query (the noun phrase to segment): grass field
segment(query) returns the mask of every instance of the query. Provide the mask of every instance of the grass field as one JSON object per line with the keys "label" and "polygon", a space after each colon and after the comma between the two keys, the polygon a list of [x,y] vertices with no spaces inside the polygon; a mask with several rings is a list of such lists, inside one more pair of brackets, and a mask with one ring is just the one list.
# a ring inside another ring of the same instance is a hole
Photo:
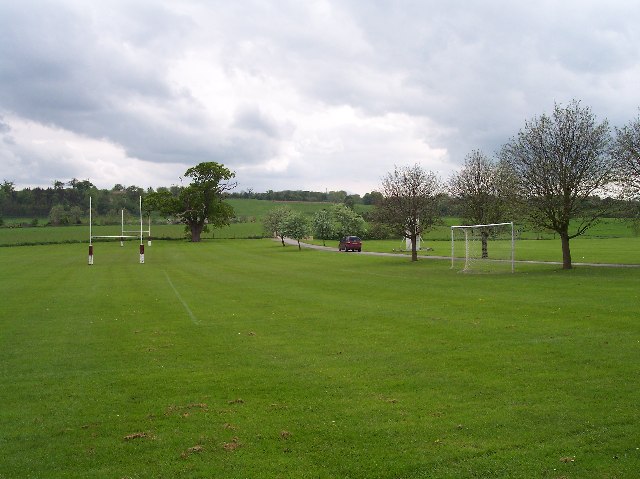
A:
{"label": "grass field", "polygon": [[94,266],[87,266],[86,244],[0,248],[2,311],[0,322],[0,478],[201,478],[205,477],[326,478],[635,478],[640,467],[640,436],[637,425],[640,326],[638,316],[640,269],[582,267],[566,272],[553,265],[521,265],[516,274],[466,275],[449,270],[449,261],[427,260],[411,263],[406,258],[327,253],[281,246],[270,240],[218,240],[197,244],[158,241],[146,250],[146,264],[139,265],[136,245],[97,244]]}

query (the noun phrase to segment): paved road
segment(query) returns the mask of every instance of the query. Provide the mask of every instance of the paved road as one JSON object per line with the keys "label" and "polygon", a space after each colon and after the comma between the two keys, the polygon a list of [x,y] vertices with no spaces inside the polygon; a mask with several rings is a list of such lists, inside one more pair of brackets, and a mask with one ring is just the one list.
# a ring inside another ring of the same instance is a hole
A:
{"label": "paved road", "polygon": [[[640,264],[622,264],[600,263],[590,263],[572,262],[572,266],[587,266],[598,267],[621,268],[640,268]],[[339,252],[337,248],[306,243],[301,242],[300,245],[305,248],[327,251],[328,252]],[[521,264],[539,264],[562,265],[562,262],[550,261],[539,261],[517,260],[514,262]],[[391,253],[367,251],[353,254],[360,254],[378,256],[407,256],[400,253]],[[420,256],[420,259],[452,260],[450,256],[441,256],[431,255],[429,256]],[[285,238],[285,243],[297,246],[298,244],[296,240]]]}

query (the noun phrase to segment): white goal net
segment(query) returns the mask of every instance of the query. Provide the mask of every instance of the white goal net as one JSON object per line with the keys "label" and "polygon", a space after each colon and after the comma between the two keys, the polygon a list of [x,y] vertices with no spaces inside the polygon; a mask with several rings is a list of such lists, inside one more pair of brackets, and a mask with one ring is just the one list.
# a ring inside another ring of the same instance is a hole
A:
{"label": "white goal net", "polygon": [[515,272],[515,239],[513,222],[481,225],[451,226],[451,268],[459,267],[462,272],[488,273],[499,272]]}

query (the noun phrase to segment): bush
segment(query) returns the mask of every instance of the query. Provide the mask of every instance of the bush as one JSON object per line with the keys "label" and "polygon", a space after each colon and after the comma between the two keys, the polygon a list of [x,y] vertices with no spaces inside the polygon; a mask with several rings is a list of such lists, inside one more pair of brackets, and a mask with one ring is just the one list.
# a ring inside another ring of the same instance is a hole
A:
{"label": "bush", "polygon": [[394,235],[390,228],[384,225],[373,223],[369,228],[366,235],[364,237],[365,239],[378,240],[382,240],[391,239],[397,237],[397,235]]}

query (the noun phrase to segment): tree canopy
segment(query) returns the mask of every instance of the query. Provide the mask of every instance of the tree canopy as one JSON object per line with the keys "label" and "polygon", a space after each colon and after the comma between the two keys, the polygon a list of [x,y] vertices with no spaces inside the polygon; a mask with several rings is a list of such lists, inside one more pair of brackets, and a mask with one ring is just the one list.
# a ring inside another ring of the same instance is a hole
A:
{"label": "tree canopy", "polygon": [[[591,196],[604,192],[615,178],[615,163],[610,154],[611,135],[607,120],[598,122],[589,107],[582,107],[577,100],[566,106],[556,105],[551,116],[543,115],[526,122],[524,127],[501,151],[502,158],[512,166],[519,180],[520,193],[527,205],[529,216],[535,225],[558,233],[561,239],[564,269],[570,269],[572,265],[569,240],[582,234],[606,213],[606,208],[591,208],[588,201]],[[573,219],[578,220],[572,225]],[[601,204],[606,207],[607,202]]]}
{"label": "tree canopy", "polygon": [[178,190],[176,195],[169,190],[162,190],[148,194],[144,199],[145,209],[159,211],[163,214],[175,216],[186,225],[191,237],[191,242],[199,242],[205,226],[209,225],[215,228],[228,225],[234,214],[232,207],[224,201],[224,194],[235,187],[237,183],[229,181],[236,175],[222,165],[215,162],[204,162],[190,168],[185,172],[184,176],[192,180],[189,185]]}
{"label": "tree canopy", "polygon": [[421,233],[432,227],[438,216],[438,199],[443,190],[441,182],[436,174],[425,170],[417,164],[413,166],[397,167],[383,178],[382,187],[383,200],[376,206],[376,221],[387,225],[398,235],[410,239],[412,246],[412,261],[417,261],[417,240]]}
{"label": "tree canopy", "polygon": [[293,213],[293,210],[288,206],[284,205],[267,212],[263,218],[263,227],[266,234],[275,236],[280,238],[283,248],[285,245],[285,239],[287,231],[287,222],[289,218]]}
{"label": "tree canopy", "polygon": [[[469,225],[484,225],[513,220],[515,192],[517,183],[506,162],[497,162],[492,160],[480,151],[475,150],[466,156],[465,162],[461,170],[453,174],[449,182],[449,190],[452,196],[459,201],[461,208],[462,223]],[[488,240],[490,228],[481,228],[482,258],[488,258]]]}

